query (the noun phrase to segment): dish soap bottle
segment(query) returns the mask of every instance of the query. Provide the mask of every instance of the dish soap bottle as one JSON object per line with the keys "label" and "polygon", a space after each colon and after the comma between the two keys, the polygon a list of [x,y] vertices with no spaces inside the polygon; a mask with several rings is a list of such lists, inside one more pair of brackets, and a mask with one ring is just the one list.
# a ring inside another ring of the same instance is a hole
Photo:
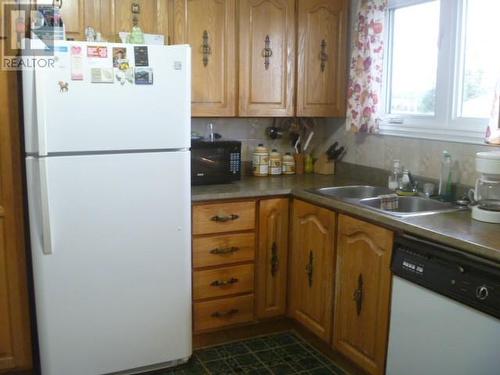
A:
{"label": "dish soap bottle", "polygon": [[445,201],[452,201],[453,197],[453,192],[452,169],[452,158],[449,152],[445,150],[443,153],[443,157],[441,161],[441,169],[439,187],[439,194],[443,199]]}
{"label": "dish soap bottle", "polygon": [[393,162],[393,166],[392,173],[389,177],[388,184],[389,189],[396,191],[399,187],[400,182],[401,166],[400,161],[398,160],[394,160]]}

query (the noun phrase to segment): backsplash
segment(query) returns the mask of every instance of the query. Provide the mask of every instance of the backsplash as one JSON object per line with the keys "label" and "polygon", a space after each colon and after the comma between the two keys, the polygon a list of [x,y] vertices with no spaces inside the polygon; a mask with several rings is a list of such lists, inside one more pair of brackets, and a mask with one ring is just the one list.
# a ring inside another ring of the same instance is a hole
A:
{"label": "backsplash", "polygon": [[[238,140],[242,142],[242,161],[250,161],[252,157],[252,152],[259,143],[263,143],[270,151],[274,147],[283,154],[286,152],[292,152],[291,142],[286,131],[282,139],[273,140],[266,136],[265,129],[273,124],[272,118],[192,118],[192,131],[196,132],[200,135],[205,136],[207,128],[207,123],[214,123],[214,132],[222,135],[224,139]],[[310,148],[316,155],[318,147],[322,145],[324,138],[332,133],[325,134],[325,120],[318,119],[314,130],[315,134],[311,142]],[[277,118],[277,125],[281,122],[281,118]]]}
{"label": "backsplash", "polygon": [[474,185],[477,175],[475,169],[475,153],[482,151],[500,151],[499,147],[491,146],[439,141],[390,136],[354,134],[345,130],[345,121],[341,119],[327,119],[326,128],[332,130],[329,137],[321,147],[323,151],[334,141],[339,141],[339,143],[348,147],[348,151],[343,161],[350,163],[389,170],[392,168],[392,160],[397,159],[415,175],[439,180],[440,170],[440,162],[442,158],[442,150],[448,150],[451,154],[453,159],[458,162],[458,166],[460,173],[459,183],[470,186]]}
{"label": "backsplash", "polygon": [[[473,186],[477,175],[475,171],[475,154],[480,151],[500,151],[500,147],[409,138],[391,136],[354,134],[345,130],[345,119],[329,119],[316,119],[315,135],[312,142],[313,155],[317,156],[319,152],[324,152],[333,142],[338,141],[342,145],[347,146],[348,151],[343,161],[354,164],[387,170],[391,169],[393,160],[398,159],[415,175],[433,179],[439,179],[440,171],[440,163],[443,150],[448,150],[458,165],[460,173],[460,184]],[[242,141],[242,161],[251,161],[253,149],[260,143],[265,144],[269,149],[276,148],[282,153],[291,152],[292,148],[286,131],[284,138],[273,141],[266,136],[265,129],[272,124],[273,118],[192,118],[192,130],[204,136],[206,127],[209,122],[214,123],[215,132],[220,133],[224,138]]]}

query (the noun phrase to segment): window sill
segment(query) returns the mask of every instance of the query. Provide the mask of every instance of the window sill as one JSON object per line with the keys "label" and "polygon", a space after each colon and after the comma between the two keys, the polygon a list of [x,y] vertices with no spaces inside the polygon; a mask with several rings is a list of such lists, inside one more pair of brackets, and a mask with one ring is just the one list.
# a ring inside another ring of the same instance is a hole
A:
{"label": "window sill", "polygon": [[464,129],[454,129],[432,126],[426,126],[407,124],[393,124],[395,123],[382,122],[380,125],[380,129],[379,134],[384,135],[412,138],[431,140],[450,142],[484,145],[488,145],[485,141],[485,135],[484,131],[479,131]]}

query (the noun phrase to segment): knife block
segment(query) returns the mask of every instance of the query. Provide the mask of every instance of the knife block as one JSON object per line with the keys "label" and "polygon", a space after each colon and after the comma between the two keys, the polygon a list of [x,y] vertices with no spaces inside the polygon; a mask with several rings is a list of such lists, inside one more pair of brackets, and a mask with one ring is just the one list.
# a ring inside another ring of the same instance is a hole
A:
{"label": "knife block", "polygon": [[334,175],[335,173],[335,161],[333,160],[329,160],[327,155],[323,153],[315,163],[314,166],[314,173],[324,175]]}

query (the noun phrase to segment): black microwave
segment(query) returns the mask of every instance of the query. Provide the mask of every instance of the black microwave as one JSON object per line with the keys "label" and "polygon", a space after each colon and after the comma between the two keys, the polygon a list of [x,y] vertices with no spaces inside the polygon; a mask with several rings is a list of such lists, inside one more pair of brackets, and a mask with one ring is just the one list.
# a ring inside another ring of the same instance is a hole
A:
{"label": "black microwave", "polygon": [[240,180],[241,176],[241,142],[237,141],[223,140],[208,141],[198,140],[192,140],[191,151],[191,185],[220,184],[229,183],[236,180]]}

